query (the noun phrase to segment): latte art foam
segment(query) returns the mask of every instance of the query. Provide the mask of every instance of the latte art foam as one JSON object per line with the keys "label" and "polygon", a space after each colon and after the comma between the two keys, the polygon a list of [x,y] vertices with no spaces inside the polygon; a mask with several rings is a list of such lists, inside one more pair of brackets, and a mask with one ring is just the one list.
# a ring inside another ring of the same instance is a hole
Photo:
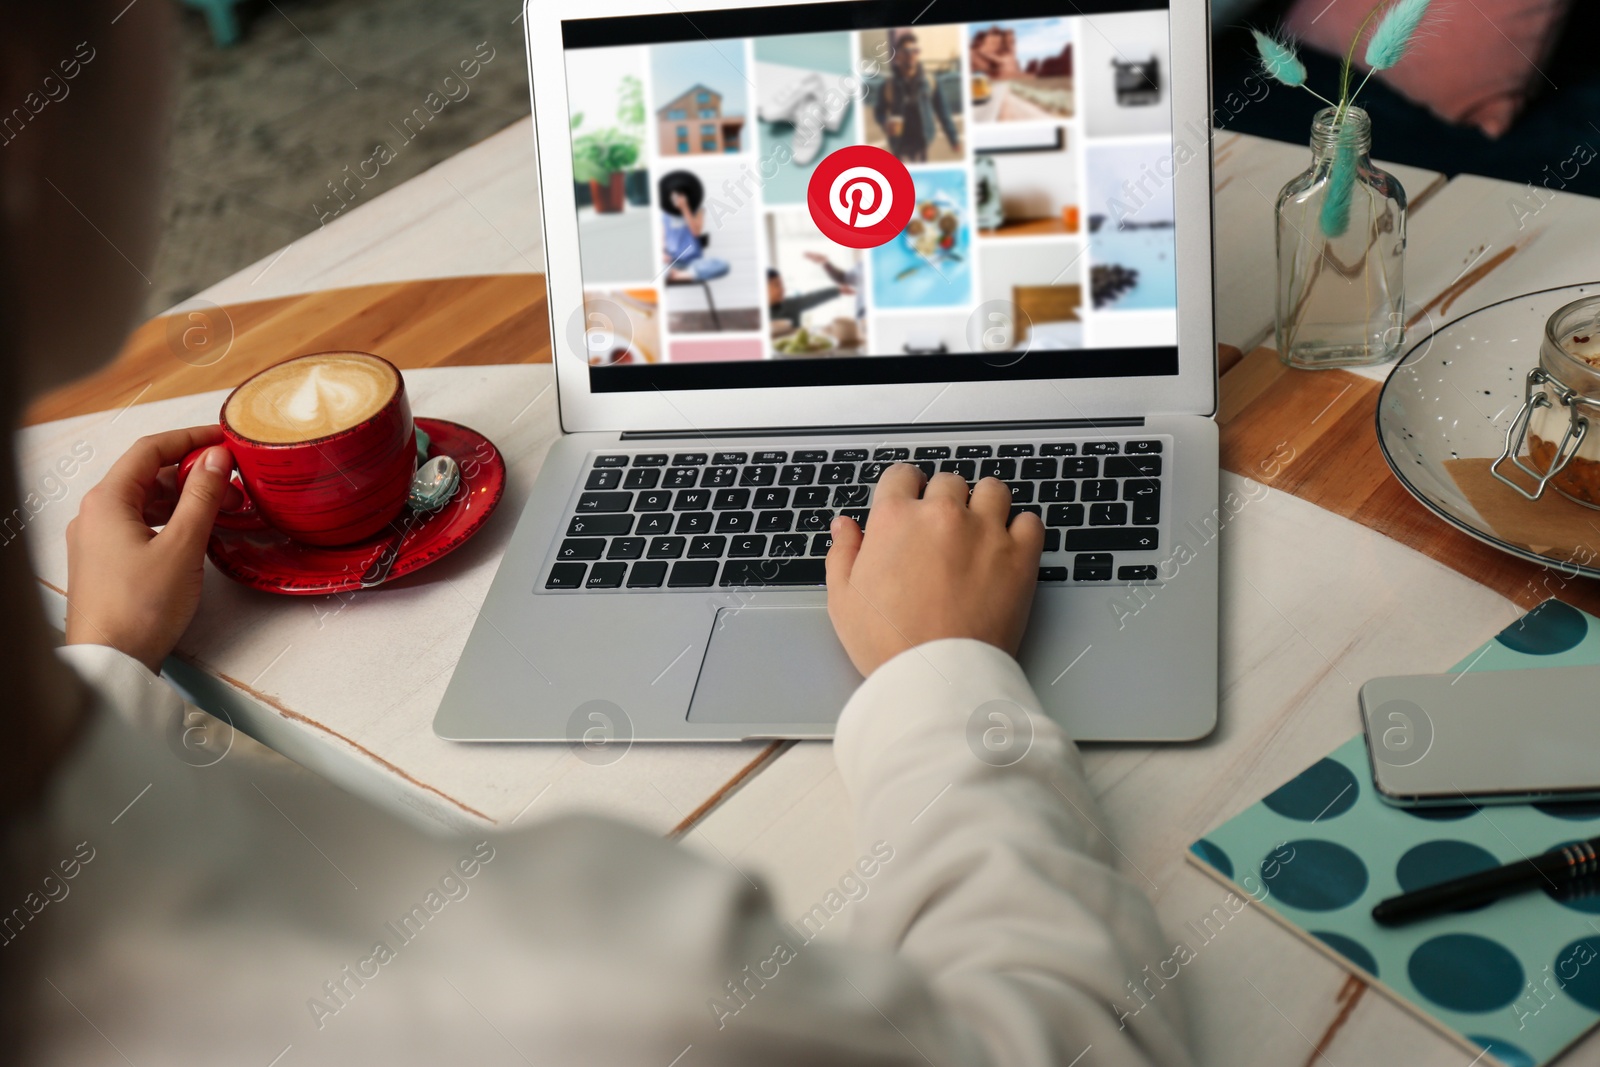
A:
{"label": "latte art foam", "polygon": [[398,387],[395,371],[386,363],[360,353],[332,353],[291,360],[263,372],[242,385],[228,401],[223,417],[235,432],[248,439],[274,444],[301,442],[331,435],[367,420],[383,408]]}

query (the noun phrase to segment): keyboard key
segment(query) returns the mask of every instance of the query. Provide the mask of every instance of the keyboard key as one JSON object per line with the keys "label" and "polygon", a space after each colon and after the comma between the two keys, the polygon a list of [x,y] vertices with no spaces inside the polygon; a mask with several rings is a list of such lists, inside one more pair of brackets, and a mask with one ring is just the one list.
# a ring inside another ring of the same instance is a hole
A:
{"label": "keyboard key", "polygon": [[826,450],[802,450],[794,452],[791,460],[796,464],[813,464],[827,462],[828,454]]}
{"label": "keyboard key", "polygon": [[643,512],[666,510],[671,501],[672,493],[666,490],[649,490],[639,492],[635,501],[635,510]]}
{"label": "keyboard key", "polygon": [[791,529],[794,519],[794,512],[787,510],[777,510],[773,511],[764,511],[758,514],[755,529],[761,532],[786,532]]}
{"label": "keyboard key", "polygon": [[836,508],[860,506],[867,504],[871,491],[868,485],[841,485],[834,489],[832,500],[832,506]]}
{"label": "keyboard key", "polygon": [[1073,567],[1073,577],[1075,581],[1109,581],[1112,576],[1113,557],[1109,554],[1095,553],[1086,553],[1074,556]]}
{"label": "keyboard key", "polygon": [[633,502],[633,493],[625,491],[615,492],[588,492],[581,494],[576,509],[579,514],[592,513],[607,513],[626,512],[630,510]]}
{"label": "keyboard key", "polygon": [[744,452],[717,452],[712,459],[712,463],[716,465],[741,465],[748,462],[748,454]]}
{"label": "keyboard key", "polygon": [[728,550],[728,555],[735,558],[746,557],[758,557],[766,555],[767,536],[760,534],[743,534],[732,537]]}
{"label": "keyboard key", "polygon": [[826,556],[832,545],[833,541],[831,533],[818,533],[813,536],[810,549],[810,556]]}
{"label": "keyboard key", "polygon": [[1118,568],[1117,573],[1117,579],[1123,581],[1152,581],[1157,579],[1158,575],[1157,567],[1153,565],[1131,565]]}
{"label": "keyboard key", "polygon": [[910,449],[903,447],[882,447],[874,450],[872,458],[877,461],[887,461],[891,462],[902,461],[910,459]]}
{"label": "keyboard key", "polygon": [[636,467],[665,467],[669,459],[666,454],[638,454],[633,457],[632,464]]}
{"label": "keyboard key", "polygon": [[661,476],[661,470],[654,468],[636,468],[629,471],[624,481],[624,488],[631,489],[655,489],[659,483]]}
{"label": "keyboard key", "polygon": [[1060,551],[1061,535],[1061,531],[1055,527],[1046,528],[1044,543],[1042,551],[1049,553]]}
{"label": "keyboard key", "polygon": [[1062,566],[1051,566],[1038,568],[1038,582],[1063,582],[1069,580],[1069,569]]}
{"label": "keyboard key", "polygon": [[1132,501],[1142,499],[1158,499],[1160,494],[1160,483],[1152,479],[1127,479],[1122,484],[1122,499]]}
{"label": "keyboard key", "polygon": [[1082,450],[1084,455],[1106,455],[1117,454],[1120,450],[1119,442],[1107,441],[1092,441],[1084,443]]}
{"label": "keyboard key", "polygon": [[718,513],[716,520],[716,530],[720,533],[747,533],[753,531],[754,521],[754,514],[749,511],[727,511]]}
{"label": "keyboard key", "polygon": [[697,511],[709,509],[712,494],[707,490],[682,490],[677,493],[674,500],[673,511]]}
{"label": "keyboard key", "polygon": [[706,453],[679,453],[672,457],[671,464],[676,467],[685,466],[700,466],[706,464],[708,457]]}
{"label": "keyboard key", "polygon": [[936,466],[934,461],[913,461],[912,465],[918,468],[922,473],[925,479],[931,479],[936,472]]}
{"label": "keyboard key", "polygon": [[832,463],[821,466],[819,481],[824,485],[836,485],[852,483],[855,479],[855,465],[851,463]]}
{"label": "keyboard key", "polygon": [[584,588],[593,589],[608,589],[620,587],[627,567],[626,563],[615,562],[595,563],[590,569]]}
{"label": "keyboard key", "polygon": [[1039,500],[1046,503],[1071,502],[1075,500],[1077,483],[1073,481],[1053,481],[1041,485],[1039,491]]}
{"label": "keyboard key", "polygon": [[698,478],[698,471],[694,468],[674,467],[668,469],[665,474],[664,487],[676,489],[693,487],[696,483]]}
{"label": "keyboard key", "polygon": [[1049,506],[1046,516],[1046,525],[1054,527],[1067,527],[1082,526],[1085,521],[1085,507],[1081,504],[1054,504]]}
{"label": "keyboard key", "polygon": [[994,453],[991,445],[963,445],[956,448],[955,454],[957,458],[979,459],[989,457]]}
{"label": "keyboard key", "polygon": [[860,528],[864,530],[867,522],[867,518],[869,514],[869,509],[863,508],[847,508],[839,512],[841,516],[854,520]]}
{"label": "keyboard key", "polygon": [[646,543],[644,537],[619,537],[611,540],[606,555],[607,559],[636,559],[643,555]]}
{"label": "keyboard key", "polygon": [[861,448],[847,448],[845,449],[836,449],[832,455],[832,461],[837,462],[858,462],[868,459],[868,450]]}
{"label": "keyboard key", "polygon": [[1058,464],[1055,459],[1025,459],[1021,465],[1021,478],[1036,480],[1046,480],[1056,478]]}
{"label": "keyboard key", "polygon": [[1017,518],[1018,515],[1026,512],[1031,513],[1042,518],[1042,510],[1040,505],[1032,504],[1023,504],[1021,505],[1013,505],[1010,509],[1008,518],[1008,522]]}
{"label": "keyboard key", "polygon": [[915,449],[914,458],[920,460],[942,460],[950,458],[952,451],[949,446],[920,446]]}
{"label": "keyboard key", "polygon": [[815,481],[816,466],[808,464],[783,466],[779,479],[779,484],[787,486],[808,485]]}
{"label": "keyboard key", "polygon": [[654,513],[640,516],[637,533],[642,535],[659,534],[665,534],[670,532],[672,524],[672,515],[660,513]]}
{"label": "keyboard key", "polygon": [[1034,501],[1034,486],[1032,482],[1011,482],[1007,484],[1011,491],[1013,504],[1028,504]]}
{"label": "keyboard key", "polygon": [[1162,469],[1161,457],[1157,455],[1135,455],[1108,458],[1105,462],[1104,472],[1107,477],[1153,477],[1159,475]]}
{"label": "keyboard key", "polygon": [[567,538],[562,541],[557,554],[558,558],[564,561],[581,560],[595,560],[600,558],[605,548],[605,538]]}
{"label": "keyboard key", "polygon": [[715,495],[712,506],[713,510],[722,510],[743,509],[749,507],[750,490],[745,488],[719,490]]}
{"label": "keyboard key", "polygon": [[585,483],[585,488],[591,490],[602,490],[617,489],[621,484],[623,471],[613,468],[597,469],[590,472]]}
{"label": "keyboard key", "polygon": [[610,514],[606,515],[576,515],[570,520],[567,532],[568,536],[603,536],[628,534],[632,528],[633,516],[628,514]]}
{"label": "keyboard key", "polygon": [[945,460],[939,464],[940,472],[956,473],[969,483],[976,481],[976,463],[972,460]]}
{"label": "keyboard key", "polygon": [[742,470],[739,482],[740,486],[764,486],[771,485],[776,481],[778,474],[778,467],[770,465],[763,466],[747,466]]}
{"label": "keyboard key", "polygon": [[1134,525],[1143,526],[1155,525],[1159,522],[1160,508],[1159,498],[1146,498],[1133,500],[1131,509],[1132,515],[1131,521]]}
{"label": "keyboard key", "polygon": [[[1131,453],[1162,453],[1163,443],[1157,439],[1127,441],[1124,452]],[[1131,568],[1122,568],[1126,570]]]}
{"label": "keyboard key", "polygon": [[1080,499],[1087,502],[1110,501],[1117,499],[1117,482],[1109,480],[1093,480],[1083,483]]}
{"label": "keyboard key", "polygon": [[787,488],[763,488],[757,490],[754,496],[753,505],[756,509],[783,508],[788,505],[790,493]]}
{"label": "keyboard key", "polygon": [[616,468],[628,466],[629,457],[625,455],[600,455],[595,458],[593,466],[597,468]]}
{"label": "keyboard key", "polygon": [[712,532],[712,525],[713,517],[711,512],[682,512],[678,514],[674,529],[676,534],[695,534]]}
{"label": "keyboard key", "polygon": [[756,464],[780,464],[786,462],[788,454],[784,451],[758,451],[753,454],[752,462]]}
{"label": "keyboard key", "polygon": [[983,461],[979,466],[979,478],[996,477],[1006,482],[1016,478],[1016,461],[1012,459],[993,459]]}
{"label": "keyboard key", "polygon": [[1073,456],[1077,454],[1077,445],[1073,443],[1049,443],[1041,446],[1040,456]]}
{"label": "keyboard key", "polygon": [[691,558],[721,557],[726,547],[726,537],[711,535],[699,535],[689,539],[687,554]]}
{"label": "keyboard key", "polygon": [[1070,529],[1066,531],[1065,546],[1067,551],[1103,551],[1152,550],[1159,547],[1158,531],[1147,527],[1137,528],[1101,528]]}
{"label": "keyboard key", "polygon": [[686,545],[686,538],[677,536],[657,537],[651,540],[648,552],[648,556],[653,559],[676,559],[682,556]]}
{"label": "keyboard key", "polygon": [[738,467],[728,466],[712,466],[704,469],[700,483],[701,487],[710,487],[714,488],[732,486],[737,478],[739,471]]}
{"label": "keyboard key", "polygon": [[667,564],[663,562],[640,561],[633,565],[626,581],[627,588],[656,588],[661,586],[667,570]]}
{"label": "keyboard key", "polygon": [[891,464],[887,462],[868,462],[861,465],[858,480],[864,484],[876,484]]}
{"label": "keyboard key", "polygon": [[797,524],[796,529],[803,532],[813,532],[827,530],[836,514],[831,510],[807,510],[800,513]]}
{"label": "keyboard key", "polygon": [[1035,446],[1030,443],[1013,443],[1000,445],[998,451],[999,457],[1022,457],[1033,456],[1035,452]]}
{"label": "keyboard key", "polygon": [[830,498],[830,490],[822,486],[808,486],[795,489],[792,505],[797,508],[810,508],[826,506]]}
{"label": "keyboard key", "polygon": [[667,584],[669,588],[704,587],[712,586],[716,579],[718,566],[717,561],[686,561],[674,563]]}
{"label": "keyboard key", "polygon": [[825,561],[820,558],[786,558],[761,560],[730,560],[724,563],[719,584],[723,586],[764,585],[825,585]]}
{"label": "keyboard key", "polygon": [[1088,524],[1092,526],[1122,526],[1127,524],[1128,505],[1120,503],[1098,503],[1090,506]]}
{"label": "keyboard key", "polygon": [[552,566],[545,587],[551,589],[576,589],[581,588],[586,570],[586,563],[557,563]]}
{"label": "keyboard key", "polygon": [[784,534],[773,538],[771,552],[774,557],[795,556],[803,556],[807,550],[809,539],[807,535],[801,534]]}

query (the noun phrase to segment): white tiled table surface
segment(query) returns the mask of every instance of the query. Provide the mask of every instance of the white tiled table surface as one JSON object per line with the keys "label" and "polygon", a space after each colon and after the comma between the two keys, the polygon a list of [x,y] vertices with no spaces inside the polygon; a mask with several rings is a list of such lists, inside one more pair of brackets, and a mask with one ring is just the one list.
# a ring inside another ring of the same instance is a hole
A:
{"label": "white tiled table surface", "polygon": [[[408,371],[416,411],[472,424],[493,438],[510,461],[509,491],[498,517],[468,546],[424,575],[344,600],[268,598],[209,575],[200,618],[183,642],[177,675],[208,706],[294,759],[425,825],[502,825],[575,808],[605,811],[665,832],[680,828],[688,846],[767,879],[785,917],[810,907],[854,860],[847,805],[826,744],[635,747],[611,767],[590,767],[559,746],[455,746],[432,736],[432,715],[556,425],[549,365]],[[1357,731],[1355,689],[1372,675],[1442,670],[1519,614],[1504,597],[1362,526],[1270,489],[1235,518],[1221,539],[1222,719],[1215,735],[1195,745],[1091,747],[1085,761],[1128,874],[1150,891],[1168,928],[1178,932],[1222,902],[1222,890],[1183,860],[1189,842],[1271,790]],[[508,129],[200,294],[218,304],[380,281],[543,269],[532,133],[525,123]],[[1467,1064],[1473,1057],[1370,991],[1348,1005],[1345,972],[1249,908],[1183,972],[1202,1063]],[[1515,293],[1600,277],[1600,201],[1560,194],[1520,225],[1512,206],[1528,191],[1504,182],[1394,167],[1413,200],[1407,278],[1410,305],[1440,321]],[[1216,143],[1219,339],[1249,349],[1271,330],[1272,201],[1278,188],[1305,165],[1308,149],[1222,133]],[[221,393],[158,402],[30,428],[22,433],[23,485],[30,486],[79,441],[95,455],[30,522],[31,549],[47,600],[60,618],[66,577],[62,533],[82,494],[140,433],[214,419]],[[1568,1062],[1600,1062],[1594,1042],[1579,1047]]]}

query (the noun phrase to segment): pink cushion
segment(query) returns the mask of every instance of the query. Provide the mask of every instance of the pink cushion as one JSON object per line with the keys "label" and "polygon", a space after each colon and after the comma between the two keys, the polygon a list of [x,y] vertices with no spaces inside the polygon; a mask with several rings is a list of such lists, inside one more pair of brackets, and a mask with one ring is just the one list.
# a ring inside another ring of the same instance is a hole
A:
{"label": "pink cushion", "polygon": [[[1473,0],[1469,3],[1434,3],[1406,57],[1391,70],[1375,75],[1403,95],[1450,122],[1476,126],[1492,139],[1504,134],[1543,80],[1539,70],[1554,44],[1572,0]],[[1369,0],[1296,0],[1287,18],[1286,28],[1292,39],[1342,58],[1355,32],[1374,4]],[[1316,90],[1332,98],[1339,87],[1315,85]],[[1366,46],[1365,39],[1355,52],[1358,66]]]}

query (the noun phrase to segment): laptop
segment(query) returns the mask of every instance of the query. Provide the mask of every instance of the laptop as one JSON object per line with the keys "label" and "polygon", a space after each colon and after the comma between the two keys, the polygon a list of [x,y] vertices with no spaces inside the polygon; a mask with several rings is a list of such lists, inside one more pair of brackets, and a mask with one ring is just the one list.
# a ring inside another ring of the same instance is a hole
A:
{"label": "laptop", "polygon": [[1082,741],[1187,741],[1209,733],[1217,720],[1218,431],[1213,299],[1207,2],[1203,0],[849,0],[752,4],[721,0],[537,0],[524,8],[545,233],[550,329],[562,434],[546,456],[433,724],[439,737],[459,741],[720,741],[831,737],[841,707],[861,681],[829,625],[823,574],[830,520],[841,512],[867,524],[877,479],[894,462],[1008,482],[1016,509],[1039,513],[1048,533],[1021,663],[1048,713]]}

